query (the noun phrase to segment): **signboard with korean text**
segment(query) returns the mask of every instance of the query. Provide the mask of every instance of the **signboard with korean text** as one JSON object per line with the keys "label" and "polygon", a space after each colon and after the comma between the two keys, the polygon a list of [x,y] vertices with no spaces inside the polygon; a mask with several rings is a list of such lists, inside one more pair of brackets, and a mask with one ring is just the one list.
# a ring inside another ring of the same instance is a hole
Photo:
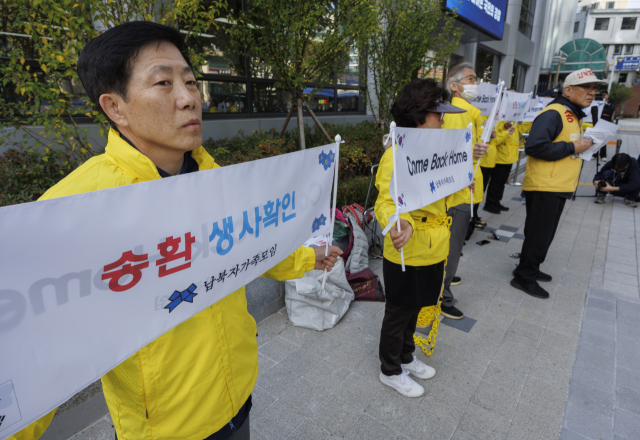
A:
{"label": "signboard with korean text", "polygon": [[640,56],[632,56],[630,57],[617,57],[616,60],[615,70],[638,70],[640,67]]}
{"label": "signboard with korean text", "polygon": [[459,18],[470,26],[499,40],[503,38],[503,34],[507,8],[507,0],[443,0],[445,8],[456,12],[459,16]]}
{"label": "signboard with korean text", "polygon": [[478,83],[478,95],[475,100],[470,102],[472,105],[481,110],[481,116],[488,116],[490,113],[498,96],[499,90],[499,86],[495,84],[485,83]]}
{"label": "signboard with korean text", "polygon": [[529,101],[528,107],[522,118],[521,122],[533,122],[536,116],[550,103],[554,100],[554,98],[542,97],[535,98],[531,98]]}
{"label": "signboard with korean text", "polygon": [[330,232],[329,211],[337,144],[330,145],[226,167],[61,198],[0,208],[0,416],[5,416],[0,427],[0,439],[4,439],[38,419],[132,355],[146,344],[260,276],[291,254],[310,237]]}
{"label": "signboard with korean text", "polygon": [[[395,154],[398,190],[398,206],[399,214],[422,208],[468,186],[472,183],[473,175],[472,129],[425,129],[397,127],[395,133],[397,141],[397,149]],[[393,199],[393,188],[390,189]]]}
{"label": "signboard with korean text", "polygon": [[503,94],[498,116],[498,120],[503,121],[521,121],[529,107],[529,103],[532,95],[531,93],[521,93],[506,91]]}

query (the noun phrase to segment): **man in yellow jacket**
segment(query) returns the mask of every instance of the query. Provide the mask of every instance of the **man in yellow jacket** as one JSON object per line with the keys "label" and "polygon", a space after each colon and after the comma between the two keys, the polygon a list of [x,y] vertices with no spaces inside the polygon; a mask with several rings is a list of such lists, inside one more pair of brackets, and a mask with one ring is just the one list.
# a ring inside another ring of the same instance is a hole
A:
{"label": "man in yellow jacket", "polygon": [[[469,103],[477,97],[477,77],[471,63],[461,63],[451,68],[447,76],[446,83],[447,90],[452,94],[452,105],[464,109],[466,113],[450,114],[445,114],[442,128],[449,129],[455,129],[466,128],[471,122],[473,129],[474,155],[473,166],[477,164],[478,160],[488,149],[489,145],[479,142],[479,135],[482,123],[480,110]],[[453,305],[454,298],[450,288],[456,273],[462,249],[471,218],[471,195],[468,187],[449,196],[446,200],[448,216],[452,217],[452,223],[450,227],[450,233],[449,254],[447,260],[446,273],[441,308],[443,315],[451,319],[462,319],[464,314]],[[479,166],[475,176],[474,204],[482,201],[483,196],[481,171]]]}
{"label": "man in yellow jacket", "polygon": [[586,116],[582,109],[590,106],[595,97],[598,84],[607,82],[598,79],[590,69],[581,69],[568,75],[563,85],[563,95],[551,102],[535,119],[525,146],[527,157],[526,171],[523,186],[525,193],[527,215],[524,232],[525,238],[518,267],[513,272],[512,286],[530,295],[540,298],[549,298],[549,293],[539,285],[537,281],[551,281],[552,277],[540,271],[540,266],[544,261],[556,231],[566,200],[571,197],[577,187],[582,162],[576,155],[588,149],[593,143],[589,140],[584,140],[581,125],[582,119]]}
{"label": "man in yellow jacket", "polygon": [[[106,116],[112,125],[104,154],[92,158],[44,194],[43,200],[169,177],[219,167],[202,146],[202,105],[192,66],[188,61],[186,45],[178,30],[150,22],[131,22],[112,28],[88,43],[78,59],[78,73],[88,96]],[[258,374],[258,355],[255,322],[248,311],[243,287],[158,338],[134,354],[102,378],[104,394],[119,440],[153,439],[158,440],[248,439],[251,396]],[[310,269],[331,269],[340,251],[331,246],[329,258],[324,258],[324,248],[312,249],[303,247],[263,275],[280,280],[300,277]],[[21,440],[36,437],[23,431],[15,437]]]}

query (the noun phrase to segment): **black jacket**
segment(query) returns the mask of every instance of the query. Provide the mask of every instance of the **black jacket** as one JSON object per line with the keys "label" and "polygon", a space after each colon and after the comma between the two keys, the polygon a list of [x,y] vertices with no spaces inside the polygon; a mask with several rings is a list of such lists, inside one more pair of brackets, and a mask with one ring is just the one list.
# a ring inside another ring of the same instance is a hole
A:
{"label": "black jacket", "polygon": [[612,118],[615,112],[617,105],[615,102],[607,102],[604,106],[601,118],[607,121],[612,122]]}
{"label": "black jacket", "polygon": [[[615,177],[612,186],[616,186],[619,187],[619,191],[624,193],[634,191],[640,191],[640,166],[635,158],[631,158],[631,161],[626,171],[620,175]],[[594,177],[593,181],[600,180],[604,180],[604,172],[610,170],[614,170],[614,161],[612,160],[607,162]]]}
{"label": "black jacket", "polygon": [[[548,161],[556,161],[569,156],[575,153],[575,148],[573,142],[554,141],[561,132],[563,128],[562,116],[557,111],[549,111],[539,114],[534,121],[528,137],[525,144],[525,153],[529,156]],[[586,116],[581,108],[566,98],[561,96],[549,104],[560,104],[569,108],[579,118],[579,124],[582,124],[582,119]]]}

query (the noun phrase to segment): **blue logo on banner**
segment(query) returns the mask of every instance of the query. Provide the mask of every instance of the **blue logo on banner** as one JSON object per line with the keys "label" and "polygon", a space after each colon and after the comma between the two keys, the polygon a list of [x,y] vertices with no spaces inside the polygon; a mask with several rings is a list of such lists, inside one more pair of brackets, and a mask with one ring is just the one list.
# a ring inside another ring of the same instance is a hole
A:
{"label": "blue logo on banner", "polygon": [[325,154],[324,151],[319,155],[319,163],[324,166],[325,171],[330,168],[334,161],[334,155],[333,151],[330,150],[329,152]]}
{"label": "blue logo on banner", "polygon": [[470,181],[473,181],[473,175],[470,171],[468,174]]}
{"label": "blue logo on banner", "polygon": [[471,135],[468,131],[465,136],[466,142],[468,143],[471,139]]}
{"label": "blue logo on banner", "polygon": [[193,298],[198,294],[195,293],[196,285],[192,283],[187,289],[181,292],[176,290],[169,299],[171,301],[165,308],[171,312],[180,304],[184,301],[188,302],[193,303]]}
{"label": "blue logo on banner", "polygon": [[325,225],[327,219],[322,213],[320,217],[315,219],[312,226],[312,232],[315,232],[320,229],[320,227]]}
{"label": "blue logo on banner", "polygon": [[432,193],[435,191],[435,186],[433,180],[430,184],[430,188]]}

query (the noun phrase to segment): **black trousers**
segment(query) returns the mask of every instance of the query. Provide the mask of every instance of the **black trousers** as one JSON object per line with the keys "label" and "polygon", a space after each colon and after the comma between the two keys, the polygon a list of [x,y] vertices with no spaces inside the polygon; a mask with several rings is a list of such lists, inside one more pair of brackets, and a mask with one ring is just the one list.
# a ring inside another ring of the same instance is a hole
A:
{"label": "black trousers", "polygon": [[409,311],[386,301],[385,308],[385,313],[382,325],[379,349],[379,356],[381,363],[381,372],[387,376],[398,375],[402,373],[401,364],[410,363],[413,359],[413,352],[415,351],[414,334],[420,309]]}
{"label": "black trousers", "polygon": [[[480,166],[483,179],[483,190],[485,194],[485,200],[486,198],[487,187],[490,181],[493,177],[494,168],[489,168]],[[473,205],[473,221],[479,217],[478,213],[479,207],[479,203]]]}
{"label": "black trousers", "polygon": [[515,271],[515,276],[517,280],[526,284],[535,283],[540,266],[545,260],[549,248],[553,240],[567,199],[556,193],[551,192],[525,191],[526,215],[524,234],[525,238],[523,245],[519,264]]}
{"label": "black trousers", "polygon": [[500,206],[504,193],[504,189],[511,171],[512,164],[496,164],[496,165],[491,174],[491,181],[486,192],[485,205],[496,208]]}

